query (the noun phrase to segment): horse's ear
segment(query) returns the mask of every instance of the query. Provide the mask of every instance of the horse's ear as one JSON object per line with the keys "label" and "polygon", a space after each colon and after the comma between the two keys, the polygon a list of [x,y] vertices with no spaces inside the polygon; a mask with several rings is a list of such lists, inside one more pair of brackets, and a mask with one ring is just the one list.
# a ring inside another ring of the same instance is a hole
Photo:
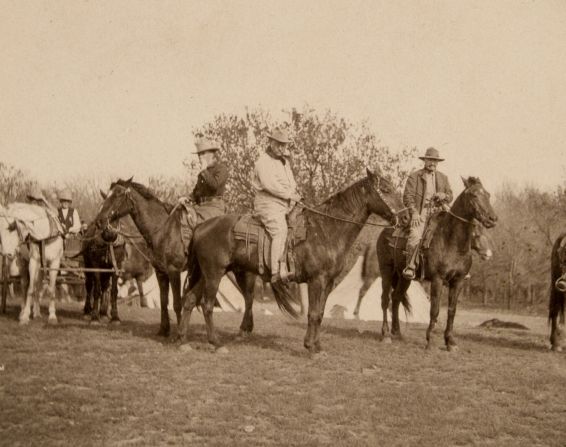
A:
{"label": "horse's ear", "polygon": [[133,179],[134,176],[131,176],[127,181],[126,179],[126,183],[131,183]]}
{"label": "horse's ear", "polygon": [[99,190],[100,194],[104,201],[105,199],[106,201],[107,195],[107,194],[101,190]]}
{"label": "horse's ear", "polygon": [[461,176],[461,178],[464,184],[465,188],[468,188],[469,187],[469,183],[468,179],[464,178],[466,177]]}
{"label": "horse's ear", "polygon": [[376,175],[373,171],[368,168],[366,168],[366,171],[369,178],[375,178],[376,176]]}

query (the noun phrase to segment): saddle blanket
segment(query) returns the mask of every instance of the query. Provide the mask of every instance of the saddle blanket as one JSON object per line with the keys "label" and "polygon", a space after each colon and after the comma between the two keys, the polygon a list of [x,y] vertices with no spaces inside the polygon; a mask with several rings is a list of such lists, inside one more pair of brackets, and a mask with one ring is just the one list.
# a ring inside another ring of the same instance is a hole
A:
{"label": "saddle blanket", "polygon": [[26,240],[29,236],[32,240],[39,241],[49,239],[63,233],[62,227],[58,219],[54,213],[42,207],[36,205],[17,202],[9,205],[6,209],[2,210],[4,216],[16,222],[16,224],[21,240]]}
{"label": "saddle blanket", "polygon": [[[258,269],[261,275],[265,271],[270,271],[271,238],[263,225],[258,218],[250,214],[241,216],[235,225],[232,231],[236,240],[241,240],[246,242],[246,246],[249,258],[251,255],[251,246],[256,244],[258,257]],[[289,228],[288,236],[286,246],[288,269],[290,273],[295,271],[294,264],[293,249],[296,243],[306,239],[306,226],[303,214],[298,214],[293,226]]]}

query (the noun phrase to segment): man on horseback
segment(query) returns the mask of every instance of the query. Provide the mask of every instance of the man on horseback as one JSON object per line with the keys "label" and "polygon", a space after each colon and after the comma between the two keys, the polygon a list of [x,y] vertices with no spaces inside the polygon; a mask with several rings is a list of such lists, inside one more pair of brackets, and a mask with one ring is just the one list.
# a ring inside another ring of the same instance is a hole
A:
{"label": "man on horseback", "polygon": [[225,214],[226,206],[223,197],[229,175],[227,166],[218,158],[218,152],[220,149],[220,144],[214,141],[206,139],[201,139],[195,144],[202,169],[198,175],[197,182],[190,197],[182,197],[178,200],[187,209],[186,221],[181,224],[181,235],[186,252],[187,251],[195,228],[200,223],[213,217]]}
{"label": "man on horseback", "polygon": [[78,234],[81,228],[81,221],[78,212],[76,208],[71,208],[72,198],[70,191],[67,189],[63,189],[58,195],[60,205],[57,210],[59,221],[63,227],[65,239],[69,235],[74,235]]}
{"label": "man on horseback", "polygon": [[256,162],[252,181],[252,185],[255,190],[254,205],[254,210],[272,238],[270,266],[272,275],[271,282],[286,281],[289,277],[284,253],[288,230],[286,216],[301,199],[297,191],[297,187],[290,164],[289,153],[286,146],[290,143],[287,131],[277,128],[268,134],[269,144],[265,151]]}
{"label": "man on horseback", "polygon": [[435,148],[431,147],[426,150],[425,155],[419,158],[424,161],[424,168],[413,172],[407,179],[403,196],[403,202],[410,212],[410,230],[406,246],[407,264],[403,272],[404,277],[411,280],[415,278],[416,265],[421,241],[428,222],[432,214],[450,203],[454,197],[446,175],[437,170],[437,164],[443,160]]}

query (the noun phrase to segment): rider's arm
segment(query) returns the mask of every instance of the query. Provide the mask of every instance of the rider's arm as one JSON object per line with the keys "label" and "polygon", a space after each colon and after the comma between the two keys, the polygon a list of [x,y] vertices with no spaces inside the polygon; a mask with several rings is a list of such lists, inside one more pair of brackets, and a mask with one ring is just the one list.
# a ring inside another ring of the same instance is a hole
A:
{"label": "rider's arm", "polygon": [[410,210],[411,214],[417,213],[416,197],[417,181],[417,176],[411,174],[407,179],[404,190],[403,199],[404,206]]}

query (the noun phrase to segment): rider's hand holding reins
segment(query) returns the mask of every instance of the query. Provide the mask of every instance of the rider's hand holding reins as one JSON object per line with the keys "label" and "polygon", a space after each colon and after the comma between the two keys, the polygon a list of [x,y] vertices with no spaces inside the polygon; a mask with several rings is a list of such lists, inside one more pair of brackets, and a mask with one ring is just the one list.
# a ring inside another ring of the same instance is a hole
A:
{"label": "rider's hand holding reins", "polygon": [[414,228],[418,227],[421,223],[421,219],[418,213],[414,212],[412,215],[411,220],[411,227]]}

